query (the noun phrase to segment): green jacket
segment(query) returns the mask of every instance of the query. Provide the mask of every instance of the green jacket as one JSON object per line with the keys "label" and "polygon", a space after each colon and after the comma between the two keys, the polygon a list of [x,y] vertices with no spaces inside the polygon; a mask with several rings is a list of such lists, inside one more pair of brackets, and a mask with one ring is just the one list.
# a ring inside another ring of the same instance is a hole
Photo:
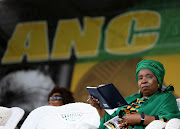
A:
{"label": "green jacket", "polygon": [[[180,112],[178,108],[176,99],[174,95],[172,93],[168,92],[158,92],[152,96],[146,101],[142,104],[138,111],[138,113],[144,112],[147,115],[153,116],[160,115],[169,120],[172,118],[180,118]],[[104,116],[100,122],[100,124],[99,129],[107,129],[103,124],[110,119],[118,115],[119,115],[119,111],[121,110],[121,107],[119,107],[118,110],[111,115],[110,115],[106,112]],[[136,94],[134,94],[126,98],[127,103],[130,103],[136,100],[136,99],[141,97],[143,95],[140,93]],[[145,129],[145,126],[140,125],[136,125],[135,128],[136,129]]]}

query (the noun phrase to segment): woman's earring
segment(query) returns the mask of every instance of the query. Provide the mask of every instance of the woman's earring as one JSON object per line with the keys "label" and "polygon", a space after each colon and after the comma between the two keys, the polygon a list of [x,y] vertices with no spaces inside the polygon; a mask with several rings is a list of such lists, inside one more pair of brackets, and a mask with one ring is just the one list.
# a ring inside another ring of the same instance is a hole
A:
{"label": "woman's earring", "polygon": [[158,85],[158,89],[160,87],[159,83]]}

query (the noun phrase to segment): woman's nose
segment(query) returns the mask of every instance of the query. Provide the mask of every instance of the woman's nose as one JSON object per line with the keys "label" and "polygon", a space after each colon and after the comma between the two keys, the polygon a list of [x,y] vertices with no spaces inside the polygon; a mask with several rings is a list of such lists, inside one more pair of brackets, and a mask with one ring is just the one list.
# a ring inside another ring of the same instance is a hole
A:
{"label": "woman's nose", "polygon": [[141,83],[143,84],[148,82],[147,81],[145,78],[144,78],[143,78]]}

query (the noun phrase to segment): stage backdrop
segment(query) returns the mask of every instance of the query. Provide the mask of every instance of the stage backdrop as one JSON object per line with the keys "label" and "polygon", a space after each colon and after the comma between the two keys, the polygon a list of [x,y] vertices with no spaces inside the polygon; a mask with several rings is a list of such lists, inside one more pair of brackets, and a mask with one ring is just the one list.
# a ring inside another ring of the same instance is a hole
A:
{"label": "stage backdrop", "polygon": [[[50,90],[56,85],[69,88],[74,94],[75,100],[85,102],[88,97],[88,93],[85,89],[86,86],[97,86],[100,84],[113,83],[123,95],[125,97],[138,92],[138,88],[135,76],[135,68],[137,63],[143,59],[152,59],[160,61],[164,64],[166,71],[164,85],[172,84],[175,88],[175,93],[176,97],[180,97],[180,84],[179,79],[180,67],[180,4],[179,0],[120,0],[93,0],[89,1],[79,0],[53,0],[55,1],[39,0],[34,1],[30,0],[17,1],[15,0],[0,0],[0,42],[0,66],[0,104],[4,106],[19,106],[25,109],[28,113],[33,109],[43,105],[47,105],[47,96]],[[36,97],[26,97],[22,96],[33,96],[34,94]],[[35,99],[38,96],[39,100]]]}

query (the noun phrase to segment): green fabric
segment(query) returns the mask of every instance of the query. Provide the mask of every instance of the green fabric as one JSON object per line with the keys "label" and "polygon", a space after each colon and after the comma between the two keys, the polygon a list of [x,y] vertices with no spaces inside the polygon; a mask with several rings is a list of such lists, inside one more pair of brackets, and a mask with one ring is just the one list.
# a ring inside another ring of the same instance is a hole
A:
{"label": "green fabric", "polygon": [[153,60],[144,60],[146,59],[142,60],[137,64],[136,69],[136,79],[138,82],[138,74],[141,69],[148,69],[152,71],[156,77],[160,86],[159,88],[163,87],[162,86],[163,81],[165,73],[165,70],[163,64],[160,63],[160,62]]}
{"label": "green fabric", "polygon": [[[150,97],[149,99],[142,104],[137,113],[139,113],[143,112],[147,115],[154,116],[158,115],[162,116],[168,120],[170,120],[172,118],[179,118],[180,120],[180,112],[178,108],[177,103],[175,96],[171,93],[169,92],[171,91],[168,91],[164,92],[159,92]],[[108,129],[102,124],[104,123],[110,119],[118,115],[121,109],[121,107],[119,107],[118,110],[111,115],[110,115],[107,113],[105,113],[105,115],[100,122],[100,124],[99,129]],[[140,93],[136,94],[134,94],[126,98],[126,100],[129,104],[130,103],[134,101],[138,98],[142,97],[142,94]],[[136,125],[135,128],[136,129],[145,129],[145,126],[140,125]],[[131,129],[130,127],[129,129]]]}
{"label": "green fabric", "polygon": [[137,113],[142,104],[143,103],[149,99],[149,97],[140,97],[142,98],[138,98],[135,102],[132,102],[132,103],[128,105],[124,105],[121,109],[121,114],[120,112],[119,116],[124,116],[128,114],[132,114]]}
{"label": "green fabric", "polygon": [[170,86],[166,87],[166,88],[164,92],[170,92],[174,91],[174,87],[173,86]]}

